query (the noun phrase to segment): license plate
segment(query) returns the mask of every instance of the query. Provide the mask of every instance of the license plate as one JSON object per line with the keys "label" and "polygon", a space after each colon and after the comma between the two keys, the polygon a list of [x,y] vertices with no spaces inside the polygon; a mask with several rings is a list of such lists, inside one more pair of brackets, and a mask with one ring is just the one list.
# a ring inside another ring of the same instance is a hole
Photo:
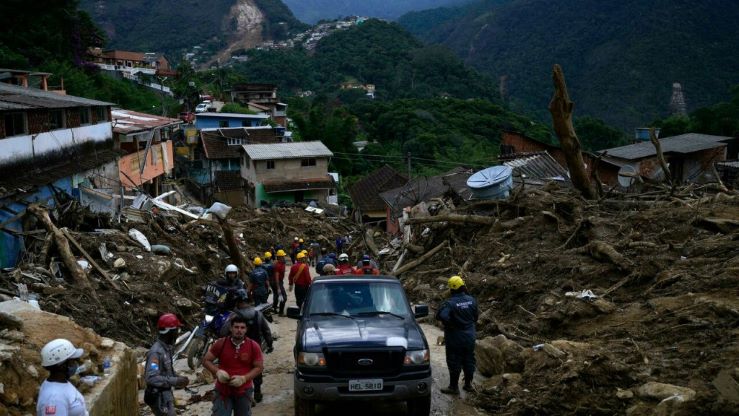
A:
{"label": "license plate", "polygon": [[349,391],[355,392],[358,391],[377,391],[383,389],[383,379],[364,379],[362,380],[349,380]]}

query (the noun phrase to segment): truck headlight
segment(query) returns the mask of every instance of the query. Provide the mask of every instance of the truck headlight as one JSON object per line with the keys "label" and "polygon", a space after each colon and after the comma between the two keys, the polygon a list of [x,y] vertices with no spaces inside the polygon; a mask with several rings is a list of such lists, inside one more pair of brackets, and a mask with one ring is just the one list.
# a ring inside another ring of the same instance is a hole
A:
{"label": "truck headlight", "polygon": [[300,352],[298,355],[298,361],[297,359],[299,365],[303,365],[311,367],[326,367],[326,359],[322,353]]}
{"label": "truck headlight", "polygon": [[419,365],[428,364],[430,360],[430,356],[428,348],[423,350],[407,351],[404,360],[404,365]]}

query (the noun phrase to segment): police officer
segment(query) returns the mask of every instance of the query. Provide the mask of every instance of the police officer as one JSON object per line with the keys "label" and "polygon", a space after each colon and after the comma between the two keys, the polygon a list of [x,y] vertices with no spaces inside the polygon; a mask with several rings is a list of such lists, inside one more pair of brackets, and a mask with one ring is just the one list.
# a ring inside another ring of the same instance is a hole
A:
{"label": "police officer", "polygon": [[[255,341],[261,346],[265,347],[263,351],[267,355],[274,350],[271,330],[267,321],[263,314],[253,306],[249,304],[246,291],[241,290],[236,293],[236,306],[235,313],[230,316],[225,324],[222,326],[220,336],[225,337],[230,335],[230,321],[237,315],[241,316],[247,320],[247,329],[246,336]],[[262,401],[263,397],[261,390],[263,382],[263,374],[254,378],[254,400],[258,403]]]}
{"label": "police officer", "polygon": [[478,318],[478,308],[476,300],[468,294],[464,281],[460,276],[452,276],[448,281],[448,286],[451,292],[451,297],[443,302],[436,315],[436,319],[443,322],[446,348],[446,360],[450,376],[449,386],[440,390],[444,394],[459,394],[458,384],[460,373],[464,370],[464,384],[463,389],[468,392],[473,391],[472,381],[475,368],[475,346],[476,332],[475,325]]}
{"label": "police officer", "polygon": [[249,276],[250,286],[254,299],[255,306],[265,303],[267,303],[269,294],[269,275],[267,270],[263,265],[263,263],[260,257],[254,257],[253,263],[255,267]]}
{"label": "police officer", "polygon": [[145,403],[150,406],[155,416],[176,416],[174,401],[173,388],[185,388],[189,382],[188,377],[177,376],[174,370],[172,357],[173,347],[179,333],[179,329],[182,325],[176,315],[168,312],[160,316],[157,324],[159,335],[157,340],[147,354],[145,375],[146,387],[144,399]]}

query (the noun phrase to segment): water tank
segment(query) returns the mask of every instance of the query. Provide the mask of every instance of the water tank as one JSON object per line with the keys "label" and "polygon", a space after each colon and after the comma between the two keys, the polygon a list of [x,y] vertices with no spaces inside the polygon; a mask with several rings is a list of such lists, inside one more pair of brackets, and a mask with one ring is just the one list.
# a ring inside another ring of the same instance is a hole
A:
{"label": "water tank", "polygon": [[512,176],[512,168],[505,166],[493,166],[480,171],[472,175],[467,181],[467,186],[471,191],[475,199],[502,199],[507,198],[513,183]]}

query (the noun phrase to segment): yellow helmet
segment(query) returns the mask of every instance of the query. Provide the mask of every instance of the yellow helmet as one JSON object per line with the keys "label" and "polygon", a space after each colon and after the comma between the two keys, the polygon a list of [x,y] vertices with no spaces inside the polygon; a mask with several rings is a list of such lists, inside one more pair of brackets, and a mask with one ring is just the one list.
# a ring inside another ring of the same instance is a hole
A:
{"label": "yellow helmet", "polygon": [[304,241],[301,237],[301,239],[299,239],[299,243],[304,243]]}
{"label": "yellow helmet", "polygon": [[460,276],[456,275],[451,277],[448,281],[448,287],[453,290],[456,290],[465,285],[464,281],[463,280]]}
{"label": "yellow helmet", "polygon": [[302,259],[306,257],[304,253],[303,252],[299,252],[296,256],[297,261],[298,260]]}
{"label": "yellow helmet", "polygon": [[308,251],[307,250],[303,250],[300,252],[304,255],[307,255],[308,253]]}
{"label": "yellow helmet", "polygon": [[253,262],[255,266],[258,266],[262,264],[262,261],[260,257],[255,257]]}
{"label": "yellow helmet", "polygon": [[272,253],[268,251],[264,253],[264,257],[267,259],[270,259],[272,257]]}
{"label": "yellow helmet", "polygon": [[282,257],[286,256],[286,254],[284,250],[281,249],[277,251],[276,254],[277,257]]}

